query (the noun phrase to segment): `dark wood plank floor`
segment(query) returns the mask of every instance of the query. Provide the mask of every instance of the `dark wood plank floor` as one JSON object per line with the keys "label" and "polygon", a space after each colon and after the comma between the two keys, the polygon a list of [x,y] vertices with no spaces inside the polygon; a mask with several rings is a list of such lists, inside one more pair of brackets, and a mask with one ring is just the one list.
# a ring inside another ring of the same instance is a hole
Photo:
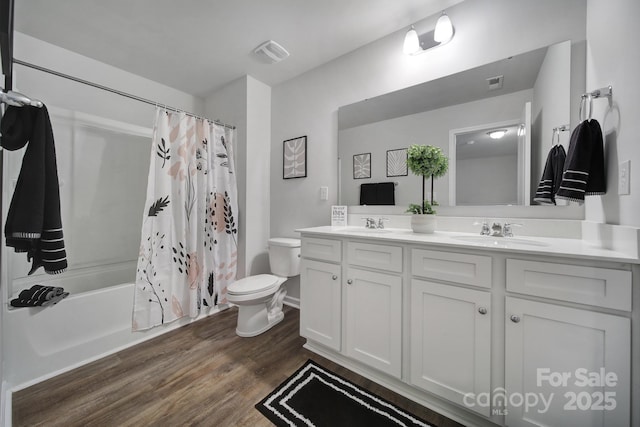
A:
{"label": "dark wood plank floor", "polygon": [[285,308],[285,320],[264,334],[253,338],[241,338],[235,335],[236,309],[232,309],[196,322],[13,394],[13,426],[142,426],[146,425],[177,426],[193,425],[210,426],[270,426],[269,422],[253,406],[295,371],[309,358],[439,427],[460,426],[454,422],[439,415],[303,348],[304,339],[299,336],[299,318],[297,309]]}

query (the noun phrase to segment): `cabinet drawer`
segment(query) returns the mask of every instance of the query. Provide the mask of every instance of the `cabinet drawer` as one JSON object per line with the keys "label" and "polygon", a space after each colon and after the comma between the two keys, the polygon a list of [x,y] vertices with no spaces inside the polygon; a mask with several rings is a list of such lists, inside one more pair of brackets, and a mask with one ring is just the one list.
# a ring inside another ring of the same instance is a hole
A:
{"label": "cabinet drawer", "polygon": [[412,249],[412,258],[411,271],[413,276],[437,279],[487,288],[491,288],[492,284],[491,260],[491,256],[484,256],[427,250],[419,249]]}
{"label": "cabinet drawer", "polygon": [[631,311],[631,300],[632,276],[630,271],[562,264],[547,263],[512,259],[507,259],[507,290],[524,294],[608,308]]}
{"label": "cabinet drawer", "polygon": [[362,243],[356,242],[347,242],[347,258],[350,265],[367,267],[395,272],[402,272],[402,249],[401,247]]}
{"label": "cabinet drawer", "polygon": [[311,258],[334,262],[340,262],[342,257],[341,248],[341,241],[337,240],[303,237],[301,244],[301,255],[306,258]]}

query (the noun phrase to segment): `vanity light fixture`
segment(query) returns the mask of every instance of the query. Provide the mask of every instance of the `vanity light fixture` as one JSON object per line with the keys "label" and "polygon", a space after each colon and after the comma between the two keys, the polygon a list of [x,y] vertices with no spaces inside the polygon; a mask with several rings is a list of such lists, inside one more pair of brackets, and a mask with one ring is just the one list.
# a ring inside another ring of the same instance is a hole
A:
{"label": "vanity light fixture", "polygon": [[411,28],[406,33],[403,46],[403,51],[405,54],[414,55],[424,52],[429,49],[449,42],[453,37],[454,33],[454,29],[451,21],[447,14],[443,11],[441,16],[438,19],[434,30],[424,34],[419,35],[412,24]]}
{"label": "vanity light fixture", "polygon": [[439,43],[443,44],[449,42],[453,36],[454,32],[452,23],[450,19],[447,14],[443,11],[436,24],[434,35],[434,40]]}
{"label": "vanity light fixture", "polygon": [[507,132],[507,130],[505,129],[497,129],[486,133],[491,137],[489,138],[496,139],[501,139]]}

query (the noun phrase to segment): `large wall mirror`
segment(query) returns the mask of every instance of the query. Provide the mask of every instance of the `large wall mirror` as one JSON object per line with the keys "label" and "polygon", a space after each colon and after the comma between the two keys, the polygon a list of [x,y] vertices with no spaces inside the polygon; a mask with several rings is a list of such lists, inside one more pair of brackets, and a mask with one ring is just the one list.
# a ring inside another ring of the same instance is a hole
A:
{"label": "large wall mirror", "polygon": [[[420,198],[421,180],[406,169],[406,148],[413,144],[439,145],[451,161],[448,175],[435,181],[434,197],[449,215],[473,207],[524,206],[533,209],[528,215],[534,217],[543,210],[532,201],[542,172],[547,154],[553,143],[554,128],[566,126],[570,128],[577,123],[579,98],[585,84],[585,42],[565,41],[404,89],[342,107],[338,111],[339,200],[342,205],[361,205],[361,184],[393,183],[393,198],[382,197],[386,204],[395,204],[399,213]],[[583,209],[577,206],[556,207],[558,217],[583,218]],[[564,132],[560,140],[568,149],[569,132]],[[489,136],[493,131],[505,131],[501,138]],[[555,213],[544,213],[545,217],[555,217]],[[389,191],[389,184],[383,187]]]}

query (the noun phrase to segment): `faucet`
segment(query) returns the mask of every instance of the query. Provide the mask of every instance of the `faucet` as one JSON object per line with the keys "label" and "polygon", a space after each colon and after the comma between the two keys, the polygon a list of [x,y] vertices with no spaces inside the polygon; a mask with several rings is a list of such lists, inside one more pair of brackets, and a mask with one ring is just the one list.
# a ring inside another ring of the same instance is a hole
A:
{"label": "faucet", "polygon": [[481,232],[480,230],[480,235],[490,235],[490,231],[488,223],[486,220],[484,220],[481,225],[482,225]]}
{"label": "faucet", "polygon": [[384,229],[384,221],[388,221],[390,219],[381,217],[381,218],[378,219],[377,228],[380,229]]}
{"label": "faucet", "polygon": [[384,221],[388,221],[388,218],[380,218],[376,221],[374,218],[368,217],[367,218],[363,218],[365,221],[365,228],[370,229],[384,229]]}
{"label": "faucet", "polygon": [[502,224],[498,222],[493,222],[492,226],[491,227],[491,236],[496,237],[504,237],[503,228]]}
{"label": "faucet", "polygon": [[522,226],[522,224],[514,223],[505,223],[503,226],[503,233],[504,237],[513,237],[513,232],[512,227],[517,226]]}

